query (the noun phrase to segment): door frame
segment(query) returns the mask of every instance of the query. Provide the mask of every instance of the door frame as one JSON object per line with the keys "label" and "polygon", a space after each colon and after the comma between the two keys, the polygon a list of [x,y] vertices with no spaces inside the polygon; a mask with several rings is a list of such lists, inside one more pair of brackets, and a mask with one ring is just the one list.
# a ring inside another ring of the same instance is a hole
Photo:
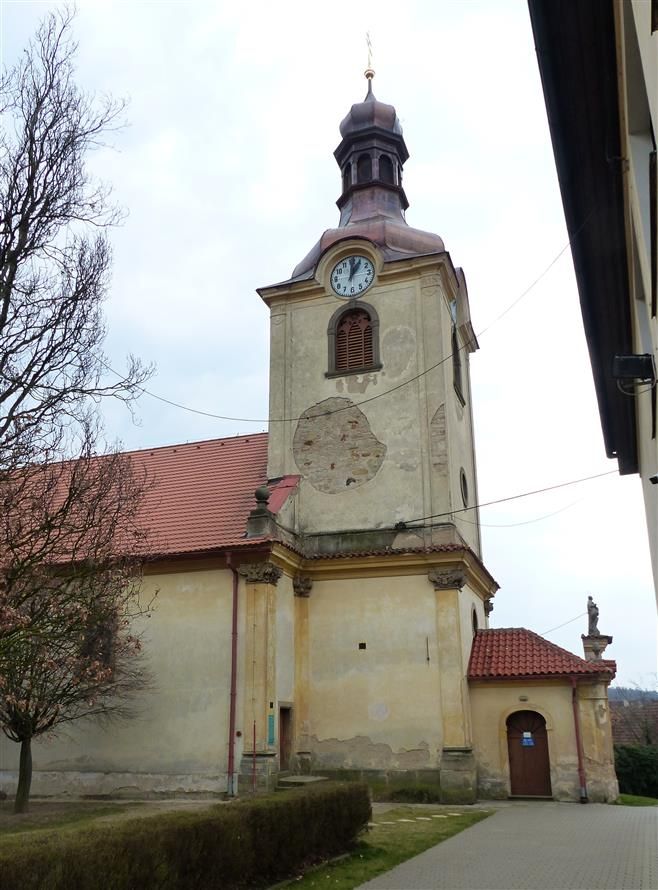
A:
{"label": "door frame", "polygon": [[[553,783],[549,739],[549,722],[546,716],[539,709],[523,702],[526,707],[517,707],[509,711],[504,717],[504,732],[505,748],[509,779],[509,797],[537,797],[547,799],[553,799]],[[543,722],[543,735],[545,750],[545,758],[541,764],[542,779],[547,785],[548,793],[538,794],[518,789],[514,790],[513,786],[519,779],[518,772],[514,775],[512,760],[510,753],[509,722],[518,714],[524,713],[533,714]]]}

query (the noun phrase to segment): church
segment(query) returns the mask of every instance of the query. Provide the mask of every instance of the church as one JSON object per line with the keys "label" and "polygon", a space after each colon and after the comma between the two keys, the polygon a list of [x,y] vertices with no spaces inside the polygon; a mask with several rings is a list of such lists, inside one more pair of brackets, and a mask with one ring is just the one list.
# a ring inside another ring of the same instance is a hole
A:
{"label": "church", "polygon": [[[403,169],[409,155],[396,110],[375,98],[370,68],[365,99],[353,105],[340,125],[340,143],[334,153],[340,172],[339,223],[324,232],[287,280],[258,290],[270,314],[270,432],[136,451],[130,457],[153,481],[144,504],[144,519],[158,545],[144,577],[145,594],[157,593],[156,609],[142,630],[154,686],[138,703],[138,718],[106,729],[90,722],[71,725],[55,738],[35,740],[32,794],[127,796],[220,795],[275,786],[282,774],[364,778],[391,786],[431,785],[444,803],[513,796],[610,801],[617,797],[607,690],[616,664],[601,657],[608,639],[591,625],[582,659],[524,628],[491,628],[490,617],[498,585],[482,561],[469,363],[478,346],[471,321],[466,280],[438,236],[407,225]],[[18,746],[0,740],[0,788],[11,793],[16,781]]]}

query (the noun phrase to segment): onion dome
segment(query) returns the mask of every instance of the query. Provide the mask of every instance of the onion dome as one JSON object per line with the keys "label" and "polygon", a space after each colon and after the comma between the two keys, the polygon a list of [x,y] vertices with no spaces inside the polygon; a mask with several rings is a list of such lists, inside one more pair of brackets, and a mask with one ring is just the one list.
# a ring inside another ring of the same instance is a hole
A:
{"label": "onion dome", "polygon": [[376,99],[372,90],[372,79],[368,78],[368,92],[363,102],[353,105],[350,111],[340,124],[340,133],[344,140],[362,130],[374,127],[402,136],[402,128],[394,106],[383,103]]}
{"label": "onion dome", "polygon": [[293,271],[292,279],[311,278],[321,254],[330,246],[338,241],[350,238],[364,238],[374,243],[383,251],[385,261],[440,252],[446,250],[440,236],[411,228],[405,221],[405,211],[409,205],[402,184],[403,166],[409,156],[395,108],[376,99],[372,89],[373,69],[367,69],[368,90],[364,101],[353,105],[340,125],[341,142],[333,154],[341,170],[342,192],[336,203],[341,213],[338,228],[327,230],[309,253]]}

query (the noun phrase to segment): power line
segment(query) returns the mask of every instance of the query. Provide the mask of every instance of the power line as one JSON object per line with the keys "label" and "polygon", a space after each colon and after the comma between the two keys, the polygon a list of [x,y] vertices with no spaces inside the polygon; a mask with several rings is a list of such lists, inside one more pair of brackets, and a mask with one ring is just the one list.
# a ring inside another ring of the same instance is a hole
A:
{"label": "power line", "polygon": [[460,521],[465,522],[471,525],[486,528],[508,528],[521,526],[545,520],[561,513],[581,502],[579,499],[557,510],[532,519],[514,523],[500,524],[496,524],[475,522],[468,520],[464,517],[460,517]]}
{"label": "power line", "polygon": [[559,625],[541,633],[540,635],[544,636],[553,632],[587,615],[587,612],[583,612],[571,619]]}
{"label": "power line", "polygon": [[[194,408],[174,401],[153,392],[143,387],[138,387],[141,393],[159,401],[190,413],[215,419],[244,423],[257,423],[262,424],[296,422],[302,417],[280,418],[250,418],[229,416]],[[593,211],[591,211],[576,230],[572,236],[536,279],[501,313],[490,322],[475,338],[484,335],[499,321],[507,314],[535,287],[557,262],[570,246],[591,218]],[[420,379],[435,370],[454,356],[452,352],[438,362],[399,384],[383,392],[374,395],[366,399],[329,411],[321,411],[316,414],[308,415],[308,419],[330,416],[374,401],[390,394]],[[102,365],[118,377],[123,376],[108,364],[101,359]],[[465,349],[465,345],[459,347],[458,351]]]}
{"label": "power line", "polygon": [[564,482],[538,489],[529,491],[506,497],[466,507],[437,514],[432,514],[427,516],[403,521],[400,524],[405,526],[410,524],[424,522],[430,519],[437,519],[450,516],[456,513],[468,512],[488,506],[523,498],[533,495],[563,488],[573,485],[611,475],[617,475],[617,471],[613,470],[577,479]]}

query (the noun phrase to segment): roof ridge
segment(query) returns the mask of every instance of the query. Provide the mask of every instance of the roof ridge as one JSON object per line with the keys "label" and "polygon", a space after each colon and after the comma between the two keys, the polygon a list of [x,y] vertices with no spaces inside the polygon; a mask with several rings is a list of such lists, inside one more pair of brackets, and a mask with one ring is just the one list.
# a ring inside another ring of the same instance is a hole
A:
{"label": "roof ridge", "polygon": [[[185,442],[176,442],[163,445],[150,446],[129,450],[122,450],[119,452],[123,455],[142,454],[171,449],[207,445],[222,442],[244,440],[255,438],[268,437],[268,431],[259,431],[261,432],[231,436],[221,437]],[[101,457],[105,455],[97,455]]]}

